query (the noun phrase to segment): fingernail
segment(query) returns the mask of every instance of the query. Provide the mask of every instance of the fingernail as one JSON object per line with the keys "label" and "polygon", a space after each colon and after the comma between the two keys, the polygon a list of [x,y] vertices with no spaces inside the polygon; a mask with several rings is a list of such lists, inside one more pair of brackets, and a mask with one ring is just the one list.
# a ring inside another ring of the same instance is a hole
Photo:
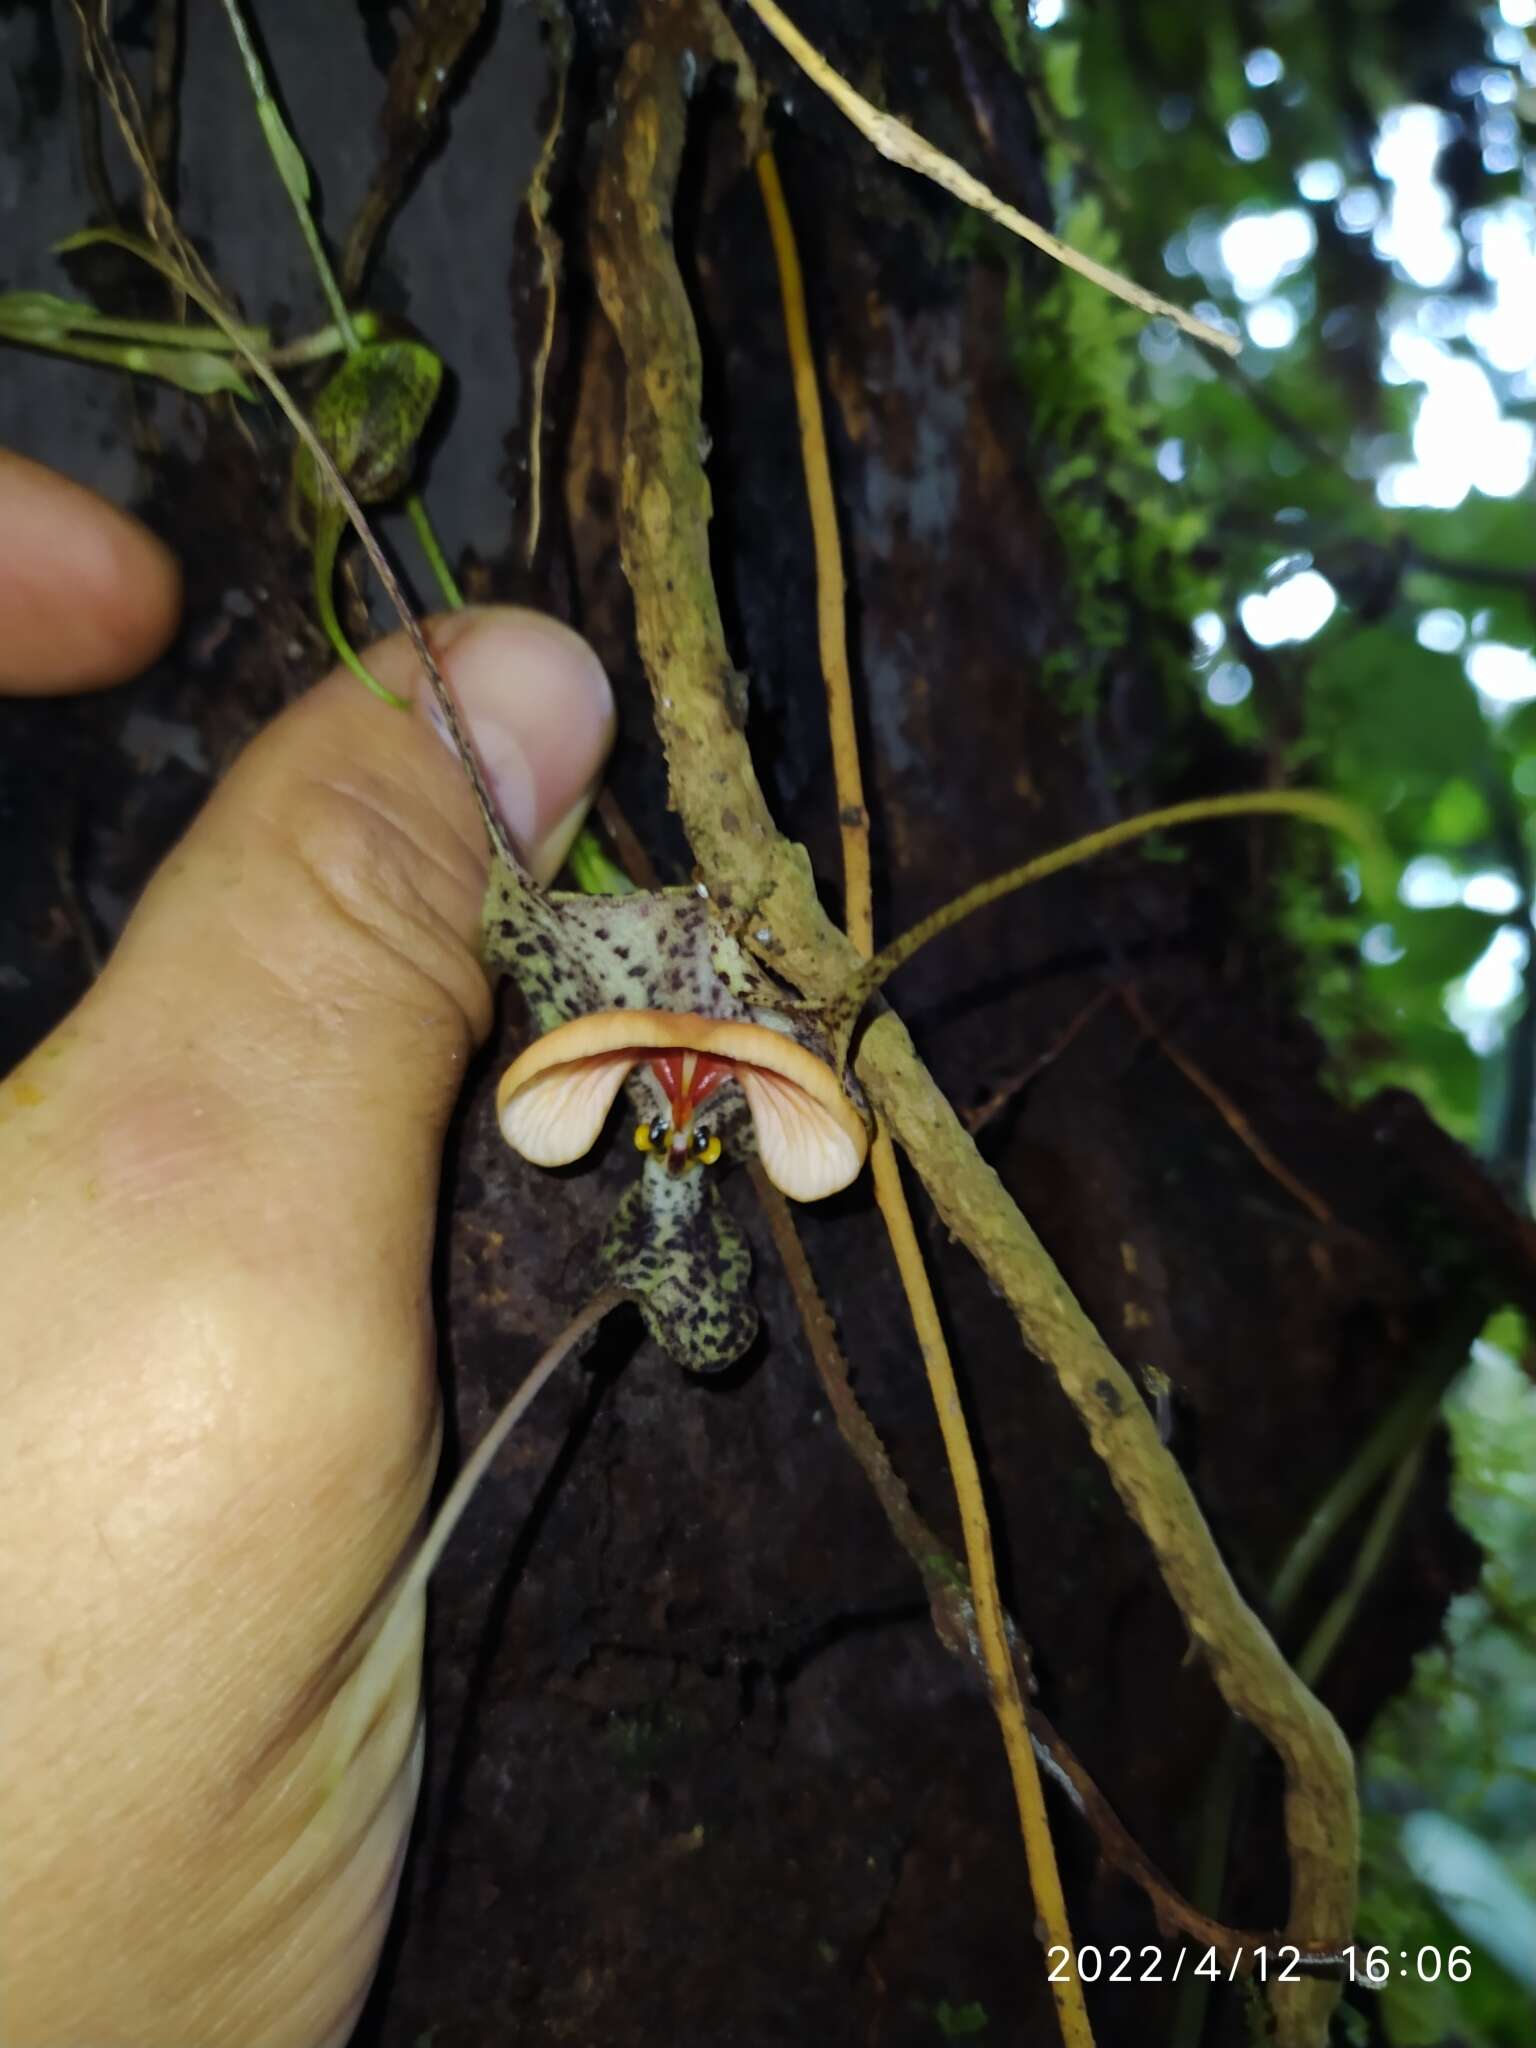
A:
{"label": "fingernail", "polygon": [[[596,655],[578,633],[544,614],[508,607],[484,607],[462,613],[433,628],[432,643],[505,827],[526,864],[543,880],[557,867],[596,789],[613,738],[614,714],[611,687]],[[425,693],[428,716],[446,744],[453,745],[436,702]]]}

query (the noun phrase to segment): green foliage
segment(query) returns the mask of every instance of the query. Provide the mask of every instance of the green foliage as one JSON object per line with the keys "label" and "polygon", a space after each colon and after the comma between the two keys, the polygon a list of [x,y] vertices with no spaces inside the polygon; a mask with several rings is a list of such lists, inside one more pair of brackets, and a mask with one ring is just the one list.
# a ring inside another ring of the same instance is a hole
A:
{"label": "green foliage", "polygon": [[[1349,795],[1377,819],[1394,859],[1394,895],[1411,861],[1430,851],[1444,855],[1455,887],[1500,859],[1487,794],[1500,775],[1498,742],[1458,661],[1385,626],[1361,626],[1344,618],[1321,635],[1307,667],[1308,729],[1291,751],[1294,766]],[[1309,888],[1299,878],[1290,900],[1290,929],[1310,963],[1310,1010],[1335,1051],[1337,1078],[1351,1092],[1366,1093],[1387,1084],[1411,1086],[1464,1140],[1477,1141],[1487,1095],[1478,1058],[1446,1013],[1447,991],[1474,968],[1504,919],[1457,903],[1415,908],[1370,891],[1352,907],[1339,904],[1336,887]]]}
{"label": "green foliage", "polygon": [[[1465,614],[1477,623],[1474,638],[1529,646],[1536,617],[1536,585],[1528,494],[1498,500],[1473,493],[1456,511],[1409,511],[1401,515],[1399,530],[1413,552],[1404,573],[1405,598],[1419,611],[1442,607]],[[1477,574],[1471,582],[1434,565],[1464,563]],[[1506,581],[1488,580],[1489,573],[1505,575]]]}
{"label": "green foliage", "polygon": [[[1048,132],[1061,233],[1078,247],[1155,285],[1162,267],[1229,317],[1244,311],[1222,258],[1227,227],[1289,219],[1292,249],[1277,265],[1270,296],[1293,309],[1298,338],[1287,350],[1250,351],[1231,375],[1077,279],[1008,253],[1007,327],[1069,590],[1073,645],[1046,651],[1041,674],[1074,711],[1089,711],[1126,646],[1163,675],[1173,710],[1195,711],[1202,677],[1226,663],[1211,712],[1293,777],[1332,788],[1380,820],[1392,872],[1353,888],[1309,850],[1287,892],[1286,921],[1303,957],[1305,994],[1347,1093],[1410,1084],[1460,1137],[1492,1143],[1500,1089],[1485,1057],[1499,1023],[1488,1021],[1479,1053],[1451,1018],[1466,1009],[1465,982],[1504,920],[1454,901],[1411,909],[1397,894],[1411,862],[1431,850],[1445,859],[1457,892],[1492,867],[1524,884],[1524,819],[1536,795],[1536,716],[1491,724],[1467,676],[1453,621],[1477,638],[1531,641],[1528,506],[1471,494],[1455,512],[1389,510],[1372,485],[1382,466],[1410,455],[1417,389],[1382,379],[1377,324],[1393,290],[1387,264],[1335,227],[1330,206],[1298,200],[1296,165],[1350,159],[1346,124],[1410,96],[1392,82],[1408,58],[1421,82],[1425,52],[1394,14],[1356,19],[1342,42],[1314,9],[1265,14],[1265,68],[1251,73],[1252,19],[1156,6],[1106,14],[1069,10],[1058,27],[1016,45]],[[1253,648],[1236,625],[1243,598],[1313,568],[1330,578],[1340,609],[1306,647]],[[1464,64],[1484,35],[1471,8],[1427,40]],[[1226,644],[1192,664],[1188,629],[1202,615]],[[1450,635],[1422,645],[1415,629],[1427,610],[1452,622]],[[1232,123],[1258,121],[1257,155],[1234,149]],[[1347,352],[1323,335],[1325,311],[1358,339]],[[1452,573],[1461,561],[1477,572],[1473,590]],[[993,247],[984,230],[969,230],[971,248]],[[1019,11],[998,5],[1005,34]]]}
{"label": "green foliage", "polygon": [[[378,341],[360,345],[348,354],[320,392],[311,414],[315,431],[360,504],[373,505],[395,497],[408,486],[417,458],[417,445],[441,390],[442,362],[426,345],[409,341]],[[322,628],[341,662],[379,698],[399,709],[408,702],[381,686],[351,647],[335,610],[333,582],[337,552],[345,521],[341,507],[322,485],[314,456],[302,443],[295,450],[293,475],[295,498],[312,516],[313,591]]]}
{"label": "green foliage", "polygon": [[1397,834],[1406,852],[1418,845],[1426,809],[1450,775],[1477,781],[1492,765],[1491,739],[1474,691],[1454,657],[1426,650],[1403,633],[1379,626],[1360,627],[1347,620],[1316,644],[1307,679],[1311,716],[1296,758],[1324,766],[1336,779],[1358,791]]}
{"label": "green foliage", "polygon": [[[1518,1006],[1483,1016],[1477,1048],[1467,1042],[1468,977],[1507,923],[1523,935],[1536,787],[1536,710],[1490,720],[1463,664],[1479,640],[1530,648],[1533,624],[1529,502],[1469,492],[1454,510],[1393,509],[1375,489],[1380,470],[1411,458],[1419,389],[1408,377],[1381,379],[1383,322],[1412,325],[1416,304],[1366,238],[1340,230],[1330,203],[1297,195],[1297,166],[1339,164],[1335,185],[1379,190],[1349,129],[1443,83],[1445,105],[1494,57],[1487,22],[1472,6],[1442,9],[1431,32],[1390,5],[1327,28],[1324,9],[1267,10],[1263,69],[1250,72],[1253,17],[1156,7],[1106,13],[1075,10],[1027,50],[1058,135],[1057,181],[1102,200],[1120,263],[1155,283],[1163,259],[1189,299],[1241,317],[1246,303],[1227,272],[1225,230],[1292,222],[1267,292],[1297,326],[1289,348],[1249,349],[1234,376],[1106,311],[1118,384],[1106,378],[1094,332],[1056,323],[1071,369],[1052,386],[1049,341],[1021,367],[1048,382],[1042,424],[1064,455],[1053,475],[1053,501],[1091,641],[1130,622],[1129,587],[1215,628],[1193,676],[1174,650],[1174,687],[1217,675],[1211,714],[1295,776],[1331,788],[1376,816],[1395,862],[1392,889],[1359,888],[1304,849],[1285,906],[1313,1016],[1330,1044],[1337,1083],[1354,1095],[1391,1083],[1414,1087],[1458,1136],[1491,1149],[1521,1122],[1500,1117],[1499,1042]],[[1243,600],[1310,568],[1324,573],[1340,605],[1311,644],[1255,648],[1237,624]],[[1219,562],[1199,591],[1159,574],[1158,539],[1200,533]],[[1177,445],[1185,483],[1128,488],[1125,437],[1143,465],[1158,436]],[[1443,901],[1415,908],[1398,898],[1410,865],[1437,855]],[[1523,900],[1497,916],[1455,900],[1494,869]],[[1498,181],[1463,168],[1454,195],[1463,212],[1496,196]],[[1105,535],[1109,500],[1132,506],[1152,541]],[[1252,125],[1245,155],[1232,144],[1235,120]],[[1044,90],[1041,78],[1076,80],[1064,93]],[[1424,333],[1455,332],[1440,310]]]}
{"label": "green foliage", "polygon": [[[1453,1501],[1458,1516],[1487,1552],[1479,1586],[1452,1604],[1441,1644],[1418,1660],[1412,1684],[1379,1719],[1364,1754],[1365,1861],[1360,1937],[1410,1954],[1472,1941],[1474,1966],[1466,1984],[1395,1977],[1381,1998],[1389,2039],[1401,2048],[1458,2039],[1480,2048],[1526,2048],[1536,1976],[1536,1674],[1536,1388],[1515,1359],[1530,1343],[1517,1317],[1497,1318],[1447,1405],[1455,1468]],[[1424,1816],[1432,1816],[1439,1832],[1423,1840]],[[1438,1850],[1443,1876],[1425,1849]]]}
{"label": "green foliage", "polygon": [[[1132,644],[1161,666],[1172,692],[1187,697],[1188,623],[1211,602],[1212,588],[1191,559],[1207,525],[1198,507],[1176,504],[1155,465],[1156,416],[1139,373],[1134,342],[1144,317],[1075,274],[1057,269],[1037,288],[1038,265],[1009,250],[1006,317],[1012,361],[1028,403],[1031,435],[1045,458],[1036,465],[1069,578],[1072,645],[1047,653],[1041,677],[1076,712],[1097,704],[1107,676]],[[1123,255],[1096,197],[1076,204],[1061,226],[1064,239],[1080,251],[1114,267]]]}
{"label": "green foliage", "polygon": [[946,1999],[940,2002],[934,2010],[934,2016],[945,2040],[978,2039],[986,2034],[989,2024],[988,2014],[982,2004],[974,2001],[958,2006]]}
{"label": "green foliage", "polygon": [[235,0],[224,0],[225,10],[257,108],[258,117],[271,155],[285,188],[296,207],[304,207],[310,198],[311,186],[307,163],[270,92],[260,60]]}
{"label": "green foliage", "polygon": [[274,102],[269,98],[263,98],[258,104],[258,113],[264,135],[283,183],[291,199],[297,204],[306,204],[310,196],[310,181],[307,165],[291,134],[284,123]]}
{"label": "green foliage", "polygon": [[[1530,647],[1533,630],[1529,502],[1471,491],[1451,510],[1393,507],[1376,488],[1383,471],[1410,459],[1421,389],[1410,375],[1382,376],[1382,343],[1391,326],[1476,361],[1458,326],[1478,287],[1469,276],[1460,303],[1410,292],[1365,229],[1392,194],[1368,158],[1374,123],[1408,101],[1440,103],[1475,137],[1482,79],[1495,106],[1521,88],[1521,56],[1493,15],[1464,0],[1425,15],[1389,3],[1374,9],[1068,9],[1054,28],[1025,38],[1021,58],[1049,131],[1063,233],[1155,287],[1164,273],[1189,303],[1240,320],[1260,292],[1297,330],[1289,347],[1250,348],[1232,373],[1062,278],[1026,306],[1016,290],[1010,329],[1051,465],[1048,496],[1088,641],[1149,646],[1146,617],[1179,616],[1153,628],[1149,647],[1177,696],[1213,675],[1212,714],[1288,772],[1334,789],[1379,817],[1401,879],[1426,852],[1442,856],[1457,893],[1493,868],[1525,891],[1536,790],[1536,711],[1490,720],[1463,666],[1480,641]],[[1391,1081],[1415,1086],[1459,1136],[1494,1144],[1499,1019],[1485,1016],[1477,1052],[1451,1018],[1466,1013],[1465,979],[1501,922],[1455,902],[1416,910],[1377,889],[1352,890],[1305,852],[1287,907],[1315,1017],[1333,1049],[1340,1086],[1359,1094]],[[1310,645],[1255,647],[1237,625],[1244,598],[1312,568],[1329,578],[1340,609]],[[1448,217],[1458,227],[1519,181],[1469,148],[1458,163]],[[1290,223],[1265,285],[1241,284],[1228,269],[1229,233],[1268,234],[1277,220]],[[1191,666],[1179,630],[1203,612],[1217,642]],[[1198,537],[1211,573],[1166,575],[1166,549],[1185,556]],[[1365,208],[1353,230],[1331,202],[1349,187]],[[1077,706],[1092,704],[1097,676],[1063,678]],[[1150,452],[1159,440],[1177,450],[1159,474]]]}
{"label": "green foliage", "polygon": [[1022,7],[1017,0],[991,0],[993,17],[996,22],[1010,62],[1016,71],[1021,69],[1027,25]]}
{"label": "green foliage", "polygon": [[46,343],[97,323],[101,318],[91,306],[40,290],[15,290],[0,295],[0,324],[9,339]]}
{"label": "green foliage", "polygon": [[[156,379],[198,396],[228,391],[250,402],[254,395],[230,355],[230,344],[216,329],[186,327],[170,322],[138,322],[106,317],[91,305],[39,290],[19,290],[0,294],[0,341],[104,364]],[[265,330],[250,330],[254,346],[265,346]]]}
{"label": "green foliage", "polygon": [[[1047,498],[1088,642],[1149,647],[1175,702],[1204,707],[1276,777],[1323,786],[1372,814],[1389,849],[1384,871],[1358,872],[1300,834],[1282,902],[1299,988],[1329,1046],[1336,1085],[1354,1096],[1405,1085],[1518,1184],[1526,1170],[1531,1104],[1505,1100],[1523,1068],[1503,1047],[1522,1008],[1488,963],[1520,971],[1536,853],[1536,704],[1489,705],[1470,681],[1469,659],[1489,643],[1530,651],[1536,627],[1530,496],[1445,487],[1446,433],[1439,436],[1441,510],[1384,483],[1436,449],[1419,435],[1424,360],[1482,363],[1468,314],[1491,303],[1496,279],[1478,275],[1478,216],[1530,178],[1527,127],[1504,154],[1485,146],[1495,109],[1529,95],[1530,39],[1480,5],[1189,9],[1154,0],[1142,7],[1067,8],[1056,26],[1023,38],[1021,62],[1046,129],[1059,230],[1153,287],[1274,337],[1229,371],[1063,278],[1027,297],[1016,272],[1008,328],[1047,471]],[[1378,1726],[1366,1756],[1367,1854],[1359,1935],[1416,1957],[1477,1937],[1469,1982],[1393,1976],[1375,2015],[1390,2041],[1509,2048],[1530,2041],[1536,1867],[1536,1392],[1510,1360],[1483,1348],[1451,1407],[1458,1512],[1488,1552],[1480,1587],[1452,1605],[1445,1638]],[[1394,191],[1374,150],[1385,117],[1411,103],[1444,109],[1444,224],[1464,239],[1466,269],[1422,290],[1389,260]],[[1262,599],[1308,571],[1326,578],[1337,608],[1288,639],[1267,628]],[[1485,388],[1511,417],[1529,417],[1529,392],[1490,360]],[[1200,541],[1201,573],[1162,574],[1160,551]],[[1099,675],[1069,680],[1073,703],[1091,711]],[[1489,415],[1472,408],[1466,445],[1481,446]],[[1194,659],[1179,636],[1199,619]]]}
{"label": "green foliage", "polygon": [[617,867],[591,832],[584,829],[573,843],[567,861],[567,866],[576,888],[589,895],[625,895],[634,892],[634,885],[622,869]]}

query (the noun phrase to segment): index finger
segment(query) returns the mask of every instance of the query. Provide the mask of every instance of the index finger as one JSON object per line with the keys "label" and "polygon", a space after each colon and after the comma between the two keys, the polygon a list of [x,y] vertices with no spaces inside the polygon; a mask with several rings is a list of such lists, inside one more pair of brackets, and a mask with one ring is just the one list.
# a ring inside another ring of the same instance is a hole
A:
{"label": "index finger", "polygon": [[58,694],[98,688],[138,673],[164,649],[175,632],[181,609],[181,575],[174,557],[144,526],[90,490],[22,456],[0,450],[0,694]]}

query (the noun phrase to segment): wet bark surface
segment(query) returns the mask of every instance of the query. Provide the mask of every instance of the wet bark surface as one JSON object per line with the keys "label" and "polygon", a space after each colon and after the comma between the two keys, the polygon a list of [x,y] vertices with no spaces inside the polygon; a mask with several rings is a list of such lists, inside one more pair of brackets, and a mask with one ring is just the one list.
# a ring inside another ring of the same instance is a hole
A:
{"label": "wet bark surface", "polygon": [[[750,1188],[738,1173],[725,1190],[753,1243],[764,1332],[744,1365],[712,1383],[682,1377],[623,1319],[542,1399],[497,1465],[434,1582],[428,1776],[395,1929],[360,2037],[371,2048],[465,2048],[506,2039],[597,2044],[938,2043],[947,2011],[984,2007],[990,2041],[1050,2038],[1008,1776],[985,1697],[935,1637],[918,1584],[832,1426]],[[1461,1355],[1487,1307],[1523,1281],[1516,1237],[1500,1271],[1477,1228],[1476,1175],[1430,1142],[1414,1109],[1350,1111],[1327,1091],[1273,922],[1271,837],[1207,827],[1177,863],[1127,858],[1061,877],[955,931],[892,986],[926,1059],[962,1110],[1009,1092],[980,1142],[1121,1357],[1172,1382],[1171,1438],[1239,1579],[1252,1596],[1384,1404],[1432,1357]],[[1031,396],[1010,369],[997,269],[951,253],[949,208],[881,165],[754,42],[792,107],[779,147],[812,295],[849,561],[883,932],[890,935],[970,881],[1143,805],[1238,786],[1253,773],[1127,650],[1103,699],[1083,713],[1039,681],[1040,657],[1079,633],[1031,434]],[[135,501],[187,565],[188,622],[172,655],[137,685],[75,704],[0,707],[7,894],[0,911],[1,1052],[19,1056],[78,996],[146,878],[235,749],[325,665],[286,508],[286,447],[272,419],[140,392],[86,367],[7,357],[0,426],[9,443]],[[548,601],[588,631],[616,679],[624,734],[613,786],[668,879],[687,874],[633,649],[615,538],[620,375],[583,269],[581,209],[621,25],[605,9],[577,9],[582,37],[557,208],[569,268],[550,404],[548,541],[535,579],[519,564],[528,250],[513,235],[546,85],[532,16],[504,8],[453,111],[450,137],[385,243],[373,293],[444,349],[459,397],[428,491],[450,547],[483,593]],[[1041,1700],[1152,1857],[1187,1884],[1224,1711],[1068,1406],[969,1262],[932,1229],[928,1243],[985,1463],[1007,1598],[1034,1651]],[[719,580],[770,801],[835,895],[836,837],[796,431],[767,235],[722,114],[702,111],[687,177],[686,250],[706,351]],[[576,1171],[538,1175],[501,1147],[489,1099],[525,1025],[512,997],[463,1103],[445,1184],[439,1278],[451,1459],[478,1438],[523,1368],[566,1319],[630,1161],[620,1137]],[[183,94],[182,219],[253,316],[315,304],[235,66],[196,9]],[[866,1183],[802,1215],[804,1237],[869,1410],[927,1515],[958,1540],[936,1424]],[[66,10],[0,10],[22,85],[4,107],[19,196],[0,285],[56,286],[45,244],[84,219]],[[1323,1686],[1352,1739],[1398,1686],[1471,1564],[1432,1458],[1392,1557]],[[370,171],[390,43],[384,9],[294,32],[275,9],[257,10],[338,234]],[[1051,1794],[1077,1938],[1102,1947],[1157,1939],[1150,1913]],[[1286,1914],[1276,1774],[1261,1760],[1241,1810],[1226,1919],[1275,1926]],[[917,8],[884,87],[945,141],[968,134],[965,80],[938,22]],[[1166,1993],[1141,1984],[1093,1994],[1101,2043],[1162,2037]],[[1305,1205],[1242,1145],[1190,1066],[1244,1116],[1314,1199]],[[1349,1535],[1311,1594],[1303,1629],[1347,1566]],[[858,48],[865,9],[824,9]]]}

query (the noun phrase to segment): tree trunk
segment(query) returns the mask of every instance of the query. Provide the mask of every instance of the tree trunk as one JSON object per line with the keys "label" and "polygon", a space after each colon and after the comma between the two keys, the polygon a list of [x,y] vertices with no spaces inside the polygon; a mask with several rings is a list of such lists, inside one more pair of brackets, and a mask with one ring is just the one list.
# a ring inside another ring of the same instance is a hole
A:
{"label": "tree trunk", "polygon": [[[1003,1750],[975,1671],[937,1640],[919,1583],[831,1422],[764,1219],[739,1173],[725,1192],[753,1242],[764,1334],[744,1365],[710,1383],[684,1378],[624,1321],[541,1401],[486,1485],[434,1583],[428,1776],[397,1923],[360,2042],[377,2048],[558,2040],[620,2048],[1053,2038]],[[922,1053],[1117,1355],[1144,1383],[1233,1572],[1255,1605],[1319,1497],[1416,1375],[1455,1368],[1490,1306],[1529,1284],[1518,1230],[1406,1100],[1351,1109],[1328,1090],[1276,906],[1292,835],[1268,821],[1201,827],[1155,860],[1137,848],[1014,897],[935,943],[891,987]],[[778,151],[806,270],[847,555],[882,937],[998,869],[1144,808],[1265,779],[1204,717],[1187,661],[1190,585],[1218,562],[1219,542],[1164,529],[1127,483],[1138,420],[1104,368],[1135,327],[1077,351],[1053,309],[1054,271],[963,231],[953,203],[880,162],[758,35],[751,49],[786,104]],[[0,709],[15,888],[4,933],[7,1056],[39,1037],[79,990],[143,880],[234,748],[321,668],[276,423],[114,385],[103,371],[9,357],[0,426],[11,443],[112,487],[135,440],[148,515],[188,564],[189,621],[176,652],[138,686],[79,704]],[[546,106],[530,16],[508,8],[455,113],[448,146],[389,240],[371,291],[443,349],[461,392],[431,496],[479,594],[553,604],[594,639],[621,699],[618,799],[667,879],[687,879],[616,553],[621,375],[586,270],[584,120],[598,133],[624,28],[585,6],[556,208],[568,258],[545,444],[547,538],[532,582],[480,460],[497,443],[525,479],[525,413],[510,337],[538,308],[511,218]],[[965,1254],[927,1226],[927,1246],[982,1455],[1008,1605],[1032,1648],[1039,1700],[1153,1861],[1188,1892],[1209,1833],[1212,1765],[1231,1721],[1073,1412]],[[717,583],[750,695],[748,734],[775,813],[837,900],[837,839],[803,483],[773,258],[723,98],[696,115],[678,241],[704,339]],[[440,1275],[452,1462],[479,1437],[522,1366],[579,1302],[583,1268],[630,1167],[618,1138],[583,1172],[538,1175],[500,1145],[490,1099],[522,1026],[514,998],[465,1098],[446,1192]],[[815,26],[843,67],[1036,212],[1044,185],[1027,98],[973,9],[869,9],[841,0]],[[183,220],[253,315],[313,299],[239,78],[209,21],[193,23],[184,88]],[[865,1404],[925,1514],[956,1545],[952,1490],[911,1331],[866,1181],[799,1219]],[[1383,1569],[1320,1687],[1352,1740],[1399,1686],[1470,1566],[1435,1448]],[[337,237],[374,157],[365,119],[329,134],[324,111],[379,83],[354,22],[294,23],[257,9]],[[1104,1866],[1083,1819],[1053,1791],[1052,1818],[1079,1943],[1131,1946],[1135,1981],[1089,1993],[1103,2047],[1169,2038],[1172,1988],[1140,1980],[1159,1930],[1143,1895]],[[35,211],[13,284],[46,285],[42,244],[80,221],[67,23],[24,10],[40,79],[18,161]],[[1283,1925],[1288,1883],[1274,1760],[1246,1753],[1220,1918],[1242,1927]],[[1349,1570],[1364,1523],[1348,1520],[1283,1630],[1298,1645]],[[1210,2039],[1242,2039],[1241,2001],[1227,1993]]]}

